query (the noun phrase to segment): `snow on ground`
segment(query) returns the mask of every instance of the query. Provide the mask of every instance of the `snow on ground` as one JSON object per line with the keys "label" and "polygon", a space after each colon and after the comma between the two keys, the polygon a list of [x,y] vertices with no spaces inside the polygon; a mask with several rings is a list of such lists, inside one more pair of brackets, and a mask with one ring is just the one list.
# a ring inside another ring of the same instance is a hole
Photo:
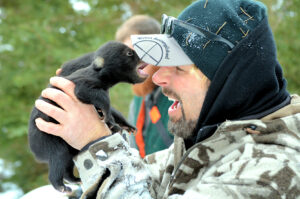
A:
{"label": "snow on ground", "polygon": [[[24,193],[22,189],[15,184],[10,182],[3,182],[3,180],[7,179],[15,175],[14,171],[16,168],[22,166],[20,162],[11,163],[4,160],[0,158],[0,199],[39,199],[43,198],[44,199],[67,199],[68,197],[64,194],[57,191],[51,186],[53,185],[48,185],[42,186],[29,192],[30,193]],[[73,195],[78,197],[78,199],[81,192],[81,190],[77,185],[67,185],[71,187],[74,192],[72,193]]]}
{"label": "snow on ground", "polygon": [[[19,199],[68,199],[68,196],[65,194],[58,191],[54,189],[52,185],[45,185],[33,190],[30,192],[26,194],[22,197]],[[71,187],[74,192],[75,192],[77,188],[78,190],[78,186],[74,185],[67,185]],[[74,198],[79,198],[79,194],[78,196],[77,193],[73,193]]]}
{"label": "snow on ground", "polygon": [[12,183],[8,182],[2,183],[2,179],[6,179],[14,175],[15,174],[14,169],[15,168],[20,166],[20,162],[10,163],[6,162],[2,159],[0,159],[0,190],[4,190],[1,192],[0,193],[0,199],[19,199],[23,194],[23,190],[16,185]]}
{"label": "snow on ground", "polygon": [[4,190],[4,192],[1,192],[0,195],[0,199],[18,199],[24,194],[22,190],[23,189],[21,189],[16,185],[12,183],[3,183],[3,184],[1,183],[2,190]]}

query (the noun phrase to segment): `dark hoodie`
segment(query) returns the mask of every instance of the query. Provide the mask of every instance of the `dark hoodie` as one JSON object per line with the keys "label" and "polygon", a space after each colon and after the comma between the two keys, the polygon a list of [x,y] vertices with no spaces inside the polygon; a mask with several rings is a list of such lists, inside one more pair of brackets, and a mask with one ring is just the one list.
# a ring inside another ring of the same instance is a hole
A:
{"label": "dark hoodie", "polygon": [[282,69],[277,60],[276,51],[276,47],[269,23],[266,16],[257,27],[246,38],[242,40],[224,60],[216,72],[213,78],[202,108],[197,125],[191,138],[185,140],[187,149],[194,144],[207,138],[213,134],[219,124],[227,120],[259,119],[277,110],[290,103],[290,96],[286,89],[286,81],[283,76]]}

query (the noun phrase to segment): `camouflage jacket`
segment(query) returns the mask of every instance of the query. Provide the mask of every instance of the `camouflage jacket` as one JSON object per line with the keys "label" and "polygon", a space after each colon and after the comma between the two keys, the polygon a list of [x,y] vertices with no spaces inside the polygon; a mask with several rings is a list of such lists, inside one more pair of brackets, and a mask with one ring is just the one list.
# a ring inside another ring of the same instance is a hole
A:
{"label": "camouflage jacket", "polygon": [[147,156],[144,160],[140,159],[138,152],[134,149],[130,148],[124,138],[120,134],[115,134],[91,145],[88,150],[80,153],[74,160],[83,183],[83,198],[93,191],[97,191],[97,198],[143,198],[165,198],[169,199],[186,198],[263,198],[285,198],[289,199],[300,198],[300,100],[299,96],[293,96],[289,105],[260,120],[227,121],[221,124],[213,135],[207,139],[195,145],[186,151],[182,139],[177,137],[170,148]]}

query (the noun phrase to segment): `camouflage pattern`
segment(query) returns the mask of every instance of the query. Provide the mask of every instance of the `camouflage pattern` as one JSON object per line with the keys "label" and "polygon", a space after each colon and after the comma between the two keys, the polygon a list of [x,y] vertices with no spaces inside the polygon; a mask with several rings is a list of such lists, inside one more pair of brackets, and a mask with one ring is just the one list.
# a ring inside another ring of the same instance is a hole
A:
{"label": "camouflage pattern", "polygon": [[[228,121],[222,123],[211,137],[195,145],[186,151],[182,139],[177,137],[169,149],[149,155],[143,160],[139,158],[138,152],[130,148],[122,136],[116,134],[94,144],[86,151],[82,152],[75,160],[76,165],[82,178],[85,195],[94,189],[98,190],[97,198],[166,198],[170,199],[185,198],[237,198],[249,198],[254,199],[269,198],[275,199],[280,198],[293,199],[300,198],[300,100],[299,96],[293,96],[291,104],[260,120]],[[109,178],[104,172],[110,171]]]}

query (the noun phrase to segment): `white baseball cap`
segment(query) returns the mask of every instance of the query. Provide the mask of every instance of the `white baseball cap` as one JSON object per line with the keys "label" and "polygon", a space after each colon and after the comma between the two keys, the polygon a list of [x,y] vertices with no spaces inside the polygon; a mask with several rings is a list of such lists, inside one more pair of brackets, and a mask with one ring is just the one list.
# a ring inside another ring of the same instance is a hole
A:
{"label": "white baseball cap", "polygon": [[147,34],[145,35],[131,35],[131,38],[134,49],[142,61],[149,64],[157,66],[171,66],[188,65],[194,63],[190,59],[184,52],[179,45],[175,39],[166,34]]}

